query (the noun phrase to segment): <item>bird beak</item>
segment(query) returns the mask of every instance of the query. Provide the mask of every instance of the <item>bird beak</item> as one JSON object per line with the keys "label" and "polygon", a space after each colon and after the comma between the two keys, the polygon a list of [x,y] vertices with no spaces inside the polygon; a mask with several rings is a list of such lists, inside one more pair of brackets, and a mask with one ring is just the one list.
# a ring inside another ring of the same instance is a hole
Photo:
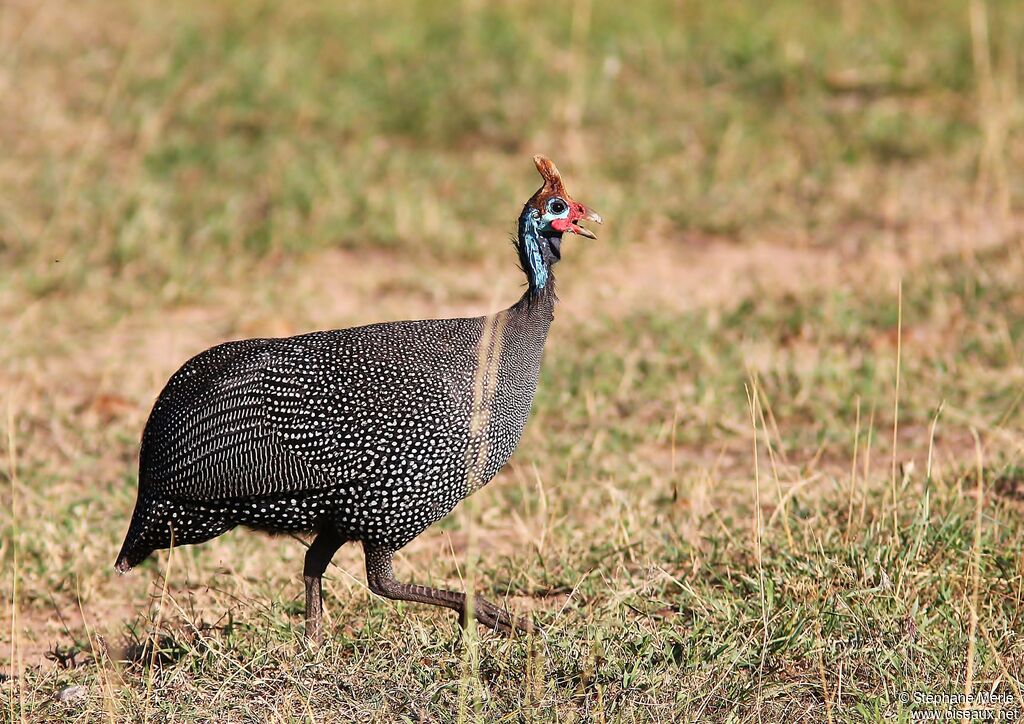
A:
{"label": "bird beak", "polygon": [[[584,219],[599,224],[603,223],[602,217],[594,211],[579,203],[580,211],[579,219]],[[591,239],[597,239],[596,235],[590,230],[575,223],[570,226],[570,231],[581,236]]]}

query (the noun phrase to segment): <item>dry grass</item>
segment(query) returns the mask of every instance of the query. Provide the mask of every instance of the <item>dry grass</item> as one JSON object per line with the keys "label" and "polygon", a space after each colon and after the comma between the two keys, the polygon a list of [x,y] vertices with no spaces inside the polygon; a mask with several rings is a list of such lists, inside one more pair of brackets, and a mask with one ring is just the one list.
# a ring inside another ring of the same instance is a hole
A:
{"label": "dry grass", "polygon": [[[577,2],[561,5],[342,4],[59,3],[14,1],[0,6],[0,312],[0,427],[5,448],[0,532],[4,717],[15,720],[756,720],[858,721],[911,715],[900,693],[998,690],[1020,698],[1024,448],[1024,250],[1022,105],[1017,91],[1024,12],[996,3],[719,4]],[[540,149],[557,159],[573,192],[608,218],[600,242],[570,241],[558,270],[561,295],[534,414],[516,457],[491,485],[400,553],[397,571],[411,581],[473,587],[535,617],[550,632],[547,641],[465,636],[445,613],[378,600],[367,593],[358,548],[342,548],[326,583],[327,645],[317,653],[301,651],[301,545],[244,531],[160,557],[123,579],[111,567],[134,501],[138,436],[159,387],[186,357],[226,338],[287,334],[385,319],[487,313],[516,299],[521,281],[505,239],[521,202],[535,186],[528,155]],[[67,686],[84,686],[80,700],[53,700]]]}

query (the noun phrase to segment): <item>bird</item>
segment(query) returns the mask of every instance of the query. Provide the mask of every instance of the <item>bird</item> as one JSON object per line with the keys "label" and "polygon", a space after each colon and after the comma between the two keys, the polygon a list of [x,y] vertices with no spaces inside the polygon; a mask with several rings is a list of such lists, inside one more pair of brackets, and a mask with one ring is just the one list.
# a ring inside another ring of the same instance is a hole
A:
{"label": "bird", "polygon": [[114,568],[123,575],[157,550],[205,542],[239,526],[274,534],[313,535],[304,557],[305,640],[322,643],[322,577],[334,554],[346,542],[362,543],[368,588],[383,598],[441,606],[454,610],[465,627],[472,621],[503,635],[540,630],[480,596],[468,601],[465,593],[397,581],[392,570],[394,554],[492,479],[509,460],[524,430],[538,385],[542,356],[556,304],[554,266],[561,258],[561,243],[566,232],[593,239],[597,236],[580,222],[603,222],[600,215],[568,196],[555,163],[540,154],[533,159],[544,183],[524,205],[513,242],[527,286],[518,302],[488,316],[389,322],[282,338],[258,338],[224,342],[194,356],[172,375],[156,400],[142,434],[136,504]]}

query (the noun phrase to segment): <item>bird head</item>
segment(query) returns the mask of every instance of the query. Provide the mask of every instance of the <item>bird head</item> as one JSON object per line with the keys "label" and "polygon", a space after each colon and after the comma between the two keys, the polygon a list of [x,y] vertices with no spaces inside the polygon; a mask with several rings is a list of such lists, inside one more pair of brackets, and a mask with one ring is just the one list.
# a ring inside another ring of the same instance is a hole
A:
{"label": "bird head", "polygon": [[543,185],[531,198],[527,205],[539,214],[541,234],[545,236],[560,236],[567,232],[593,239],[597,237],[591,230],[578,225],[580,221],[587,220],[602,224],[601,216],[570,197],[565,189],[558,169],[550,159],[538,154],[534,156],[534,162],[544,181]]}
{"label": "bird head", "polygon": [[544,182],[526,204],[520,217],[518,245],[525,270],[533,287],[545,287],[550,266],[561,258],[561,245],[562,235],[567,232],[593,239],[597,236],[579,223],[585,220],[600,224],[602,220],[600,215],[570,197],[565,189],[558,169],[550,159],[538,154],[534,158],[534,163]]}

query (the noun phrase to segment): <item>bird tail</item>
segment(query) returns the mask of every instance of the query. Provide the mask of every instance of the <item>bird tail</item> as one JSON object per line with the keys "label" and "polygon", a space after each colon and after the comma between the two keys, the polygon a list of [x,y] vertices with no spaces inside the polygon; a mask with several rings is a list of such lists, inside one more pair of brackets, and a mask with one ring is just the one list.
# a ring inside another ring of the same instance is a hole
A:
{"label": "bird tail", "polygon": [[136,563],[132,561],[128,553],[127,553],[122,546],[122,549],[115,563],[114,567],[117,572],[121,574],[125,574],[133,568]]}
{"label": "bird tail", "polygon": [[[139,496],[130,525],[115,564],[115,569],[122,574],[127,572],[147,558],[154,551],[171,547],[199,543],[216,537],[232,528],[239,522],[229,513],[226,505],[219,503],[194,503],[184,507],[181,503],[173,500]],[[189,524],[182,528],[177,525],[181,517]]]}
{"label": "bird tail", "polygon": [[135,533],[130,526],[115,563],[114,567],[117,572],[121,574],[125,574],[148,557],[152,550],[144,550],[144,546],[140,545],[140,536]]}
{"label": "bird tail", "polygon": [[163,546],[153,539],[150,523],[152,516],[151,507],[147,501],[140,496],[136,504],[129,527],[114,566],[115,570],[120,574],[124,574],[143,561],[155,550]]}

